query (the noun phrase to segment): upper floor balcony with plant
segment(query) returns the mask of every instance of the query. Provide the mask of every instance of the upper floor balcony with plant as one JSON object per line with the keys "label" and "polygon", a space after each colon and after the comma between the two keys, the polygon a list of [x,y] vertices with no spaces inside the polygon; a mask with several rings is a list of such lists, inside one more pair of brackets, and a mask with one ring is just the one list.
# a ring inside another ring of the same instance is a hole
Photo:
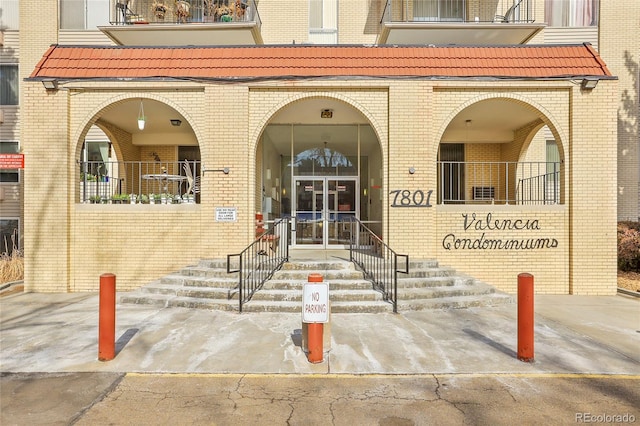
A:
{"label": "upper floor balcony with plant", "polygon": [[536,0],[388,0],[381,19],[381,28],[378,40],[378,44],[432,44],[436,45],[465,44],[524,44],[546,26],[542,23],[536,23]]}
{"label": "upper floor balcony with plant", "polygon": [[120,45],[238,45],[262,44],[262,38],[260,34],[261,22],[255,0],[110,0],[110,25],[99,27],[107,36]]}

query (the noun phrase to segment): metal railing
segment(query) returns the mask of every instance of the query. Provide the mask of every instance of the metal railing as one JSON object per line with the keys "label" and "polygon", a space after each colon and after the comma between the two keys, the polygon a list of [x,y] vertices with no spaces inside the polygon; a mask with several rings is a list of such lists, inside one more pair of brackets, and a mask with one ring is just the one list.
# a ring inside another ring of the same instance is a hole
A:
{"label": "metal railing", "polygon": [[247,247],[240,253],[227,255],[227,273],[238,273],[238,285],[229,294],[230,300],[237,292],[239,303],[239,312],[241,313],[245,303],[249,302],[255,293],[261,289],[266,281],[272,277],[274,273],[282,267],[289,257],[288,249],[289,245],[288,237],[290,233],[290,225],[287,217],[274,222],[271,228],[261,234]]}
{"label": "metal railing", "polygon": [[560,186],[559,182],[560,175],[560,171],[554,171],[543,175],[535,176],[519,180],[517,186],[516,192],[521,204],[560,204]]}
{"label": "metal railing", "polygon": [[381,19],[381,23],[390,22],[482,22],[505,23],[532,23],[535,19],[534,7],[536,0],[520,0],[516,2],[509,1],[481,0],[474,4],[475,8],[471,10],[472,2],[464,0],[388,0]]}
{"label": "metal railing", "polygon": [[[370,280],[373,284],[374,289],[381,292],[384,300],[392,304],[394,313],[397,313],[398,291],[398,273],[409,274],[409,255],[398,254],[387,245],[357,218],[351,216],[350,260],[362,270],[366,279]],[[399,259],[404,259],[404,268],[399,270]]]}
{"label": "metal railing", "polygon": [[471,162],[437,161],[438,185],[438,204],[513,204],[517,205],[530,204],[561,204],[560,187],[562,171],[560,162]]}
{"label": "metal railing", "polygon": [[254,22],[260,27],[261,22],[255,0],[137,0],[133,1],[127,0],[110,0],[110,24],[115,25],[146,24],[172,24],[207,23]]}
{"label": "metal railing", "polygon": [[138,203],[149,204],[172,203],[200,203],[200,194],[189,181],[190,177],[186,173],[185,166],[189,167],[192,174],[191,178],[199,179],[201,171],[201,161],[153,161],[149,162],[139,161],[84,161],[78,162],[79,174],[78,199],[80,203]]}

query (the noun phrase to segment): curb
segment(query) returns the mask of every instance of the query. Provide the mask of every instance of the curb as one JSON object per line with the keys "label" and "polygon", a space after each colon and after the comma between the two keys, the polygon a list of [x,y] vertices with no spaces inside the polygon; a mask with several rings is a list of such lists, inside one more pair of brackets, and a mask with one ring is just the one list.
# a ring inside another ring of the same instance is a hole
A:
{"label": "curb", "polygon": [[24,291],[24,285],[23,287],[24,281],[20,280],[6,283],[0,285],[0,297],[9,295]]}
{"label": "curb", "polygon": [[617,289],[617,293],[638,298],[639,296],[640,298],[640,291],[633,291],[626,289],[618,287]]}

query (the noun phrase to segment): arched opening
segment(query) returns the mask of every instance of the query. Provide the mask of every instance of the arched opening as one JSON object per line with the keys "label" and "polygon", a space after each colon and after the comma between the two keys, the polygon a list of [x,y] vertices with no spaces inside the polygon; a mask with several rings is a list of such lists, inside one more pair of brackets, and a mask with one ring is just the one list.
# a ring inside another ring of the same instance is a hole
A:
{"label": "arched opening", "polygon": [[[96,121],[87,131],[78,148],[79,181],[78,202],[83,203],[137,204],[200,203],[199,181],[201,156],[197,139],[188,121],[175,109],[160,101],[148,99],[132,98],[111,105],[100,112]],[[144,126],[138,122],[144,119]]]}
{"label": "arched opening", "polygon": [[556,135],[547,124],[542,113],[524,102],[501,98],[494,98],[474,103],[461,110],[451,121],[442,135],[437,153],[438,204],[492,204],[537,205],[562,204],[563,200],[561,188],[564,156]]}
{"label": "arched opening", "polygon": [[256,203],[261,209],[267,222],[287,217],[292,219],[291,245],[297,248],[346,248],[351,238],[349,221],[352,216],[365,223],[374,232],[382,238],[382,154],[376,133],[364,115],[351,106],[337,100],[316,98],[294,102],[278,112],[264,129],[258,147],[256,173],[259,187]]}

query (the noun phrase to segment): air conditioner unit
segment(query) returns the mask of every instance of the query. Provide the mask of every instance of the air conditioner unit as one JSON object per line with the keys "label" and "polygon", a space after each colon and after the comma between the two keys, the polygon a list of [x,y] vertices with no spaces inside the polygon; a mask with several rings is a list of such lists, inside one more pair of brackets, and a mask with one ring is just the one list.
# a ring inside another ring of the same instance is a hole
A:
{"label": "air conditioner unit", "polygon": [[495,198],[495,187],[473,187],[473,200],[490,201]]}

